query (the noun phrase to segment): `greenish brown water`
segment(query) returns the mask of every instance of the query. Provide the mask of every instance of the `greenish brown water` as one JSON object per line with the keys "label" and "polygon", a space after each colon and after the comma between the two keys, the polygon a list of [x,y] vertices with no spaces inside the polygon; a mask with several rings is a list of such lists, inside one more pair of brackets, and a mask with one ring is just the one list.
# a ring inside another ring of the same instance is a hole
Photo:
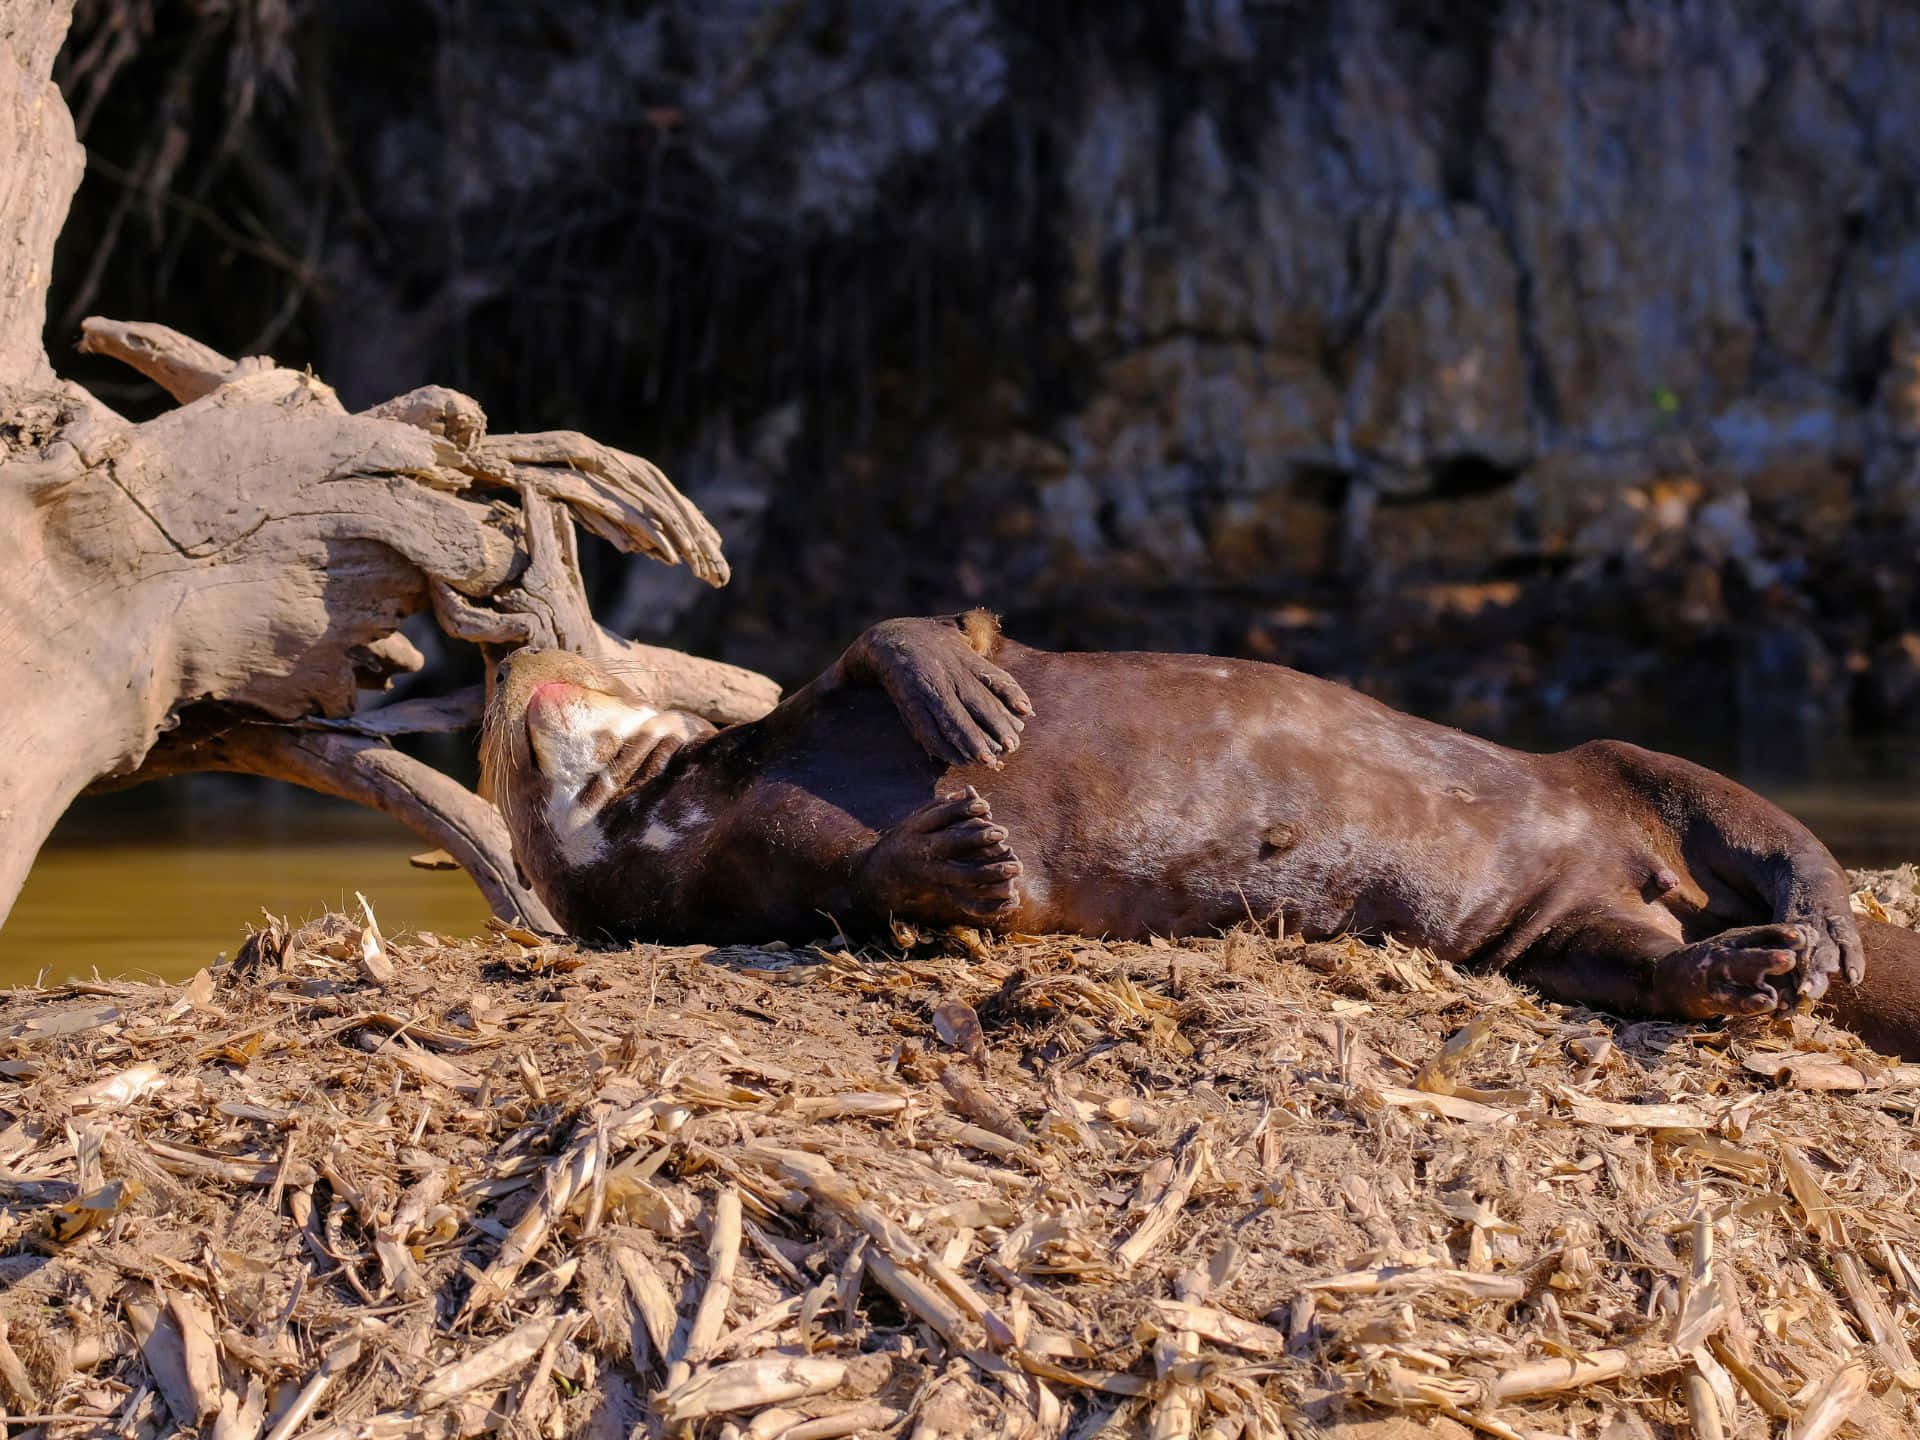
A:
{"label": "greenish brown water", "polygon": [[[487,908],[464,873],[415,870],[407,858],[424,847],[412,834],[380,816],[278,787],[204,788],[190,795],[87,803],[68,818],[41,856],[0,937],[0,985],[92,975],[183,977],[233,950],[264,909],[295,920],[354,905],[356,890],[367,895],[387,933],[425,929],[459,936],[481,929]],[[1757,786],[1813,828],[1848,866],[1880,866],[1920,859],[1920,786],[1904,776]]]}
{"label": "greenish brown water", "polygon": [[402,827],[375,814],[299,796],[292,803],[263,790],[259,804],[217,805],[209,812],[181,818],[148,807],[87,809],[63,825],[43,850],[0,936],[0,986],[91,975],[183,977],[234,949],[264,909],[297,921],[331,909],[355,909],[355,891],[366,894],[386,934],[422,929],[468,935],[483,927],[488,909],[465,873],[424,871],[410,866],[407,858],[427,847]]}

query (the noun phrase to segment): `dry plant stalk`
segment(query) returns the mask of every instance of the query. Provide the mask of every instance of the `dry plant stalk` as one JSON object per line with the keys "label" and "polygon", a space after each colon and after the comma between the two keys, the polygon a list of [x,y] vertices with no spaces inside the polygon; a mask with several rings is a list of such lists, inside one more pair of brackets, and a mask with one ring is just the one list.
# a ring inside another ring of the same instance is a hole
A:
{"label": "dry plant stalk", "polygon": [[[1912,1330],[1920,1308],[1920,1231],[1909,1213],[1920,1083],[1814,1018],[1712,1027],[1623,1025],[1598,1049],[1594,1021],[1398,948],[1311,947],[1244,935],[1171,947],[1030,940],[881,954],[636,947],[622,953],[382,935],[369,966],[367,913],[266,930],[246,969],[216,967],[183,986],[98,981],[0,995],[0,1282],[0,1397],[15,1413],[94,1417],[141,1397],[155,1419],[232,1438],[587,1430],[600,1406],[643,1404],[699,1434],[965,1433],[973,1425],[1053,1438],[1114,1423],[1165,1436],[1333,1435],[1384,1408],[1505,1437],[1600,1429],[1622,1406],[1699,1435],[1751,1433],[1757,1419],[1797,1438],[1914,1428]],[[1872,1081],[1836,1091],[1824,1054]],[[1890,910],[1919,885],[1873,879]]]}
{"label": "dry plant stalk", "polygon": [[543,1350],[555,1330],[569,1322],[564,1318],[542,1316],[528,1321],[456,1364],[439,1373],[420,1390],[414,1409],[425,1412],[447,1404],[502,1378],[515,1374]]}
{"label": "dry plant stalk", "polygon": [[730,1185],[716,1197],[707,1251],[708,1281],[687,1331],[683,1353],[670,1360],[668,1387],[671,1391],[685,1383],[694,1367],[708,1360],[721,1333],[732,1296],[733,1276],[739,1257],[742,1217],[740,1191]]}

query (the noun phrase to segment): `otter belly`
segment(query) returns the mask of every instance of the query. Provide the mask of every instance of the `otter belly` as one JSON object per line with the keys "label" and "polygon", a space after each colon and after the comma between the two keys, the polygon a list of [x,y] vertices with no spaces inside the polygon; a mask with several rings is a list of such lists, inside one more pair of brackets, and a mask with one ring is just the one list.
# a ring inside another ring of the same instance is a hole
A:
{"label": "otter belly", "polygon": [[1058,655],[1018,650],[1001,658],[1033,699],[1037,715],[1000,772],[972,766],[948,778],[980,789],[1025,867],[1013,928],[1127,936],[1205,933],[1250,920],[1314,938],[1350,932],[1388,934],[1464,959],[1495,944],[1552,884],[1556,868],[1589,842],[1593,824],[1578,798],[1544,781],[1532,757],[1398,713],[1345,689],[1275,666],[1175,655]]}
{"label": "otter belly", "polygon": [[988,802],[1024,869],[1004,928],[1128,937],[1209,933],[1250,920],[1314,938],[1346,933],[1389,934],[1457,960],[1483,954],[1541,914],[1564,871],[1587,864],[1600,823],[1529,756],[1395,712],[1351,691],[1279,667],[1193,656],[1049,654],[1010,645],[998,658],[1033,698],[1036,714],[1003,766],[940,767],[911,740],[884,694],[859,688],[832,693],[748,746],[745,733],[721,738],[713,758],[737,749],[742,781],[724,830],[733,837],[713,867],[712,909],[738,904],[745,888],[781,890],[799,907],[841,881],[863,846],[934,798],[973,786]]}

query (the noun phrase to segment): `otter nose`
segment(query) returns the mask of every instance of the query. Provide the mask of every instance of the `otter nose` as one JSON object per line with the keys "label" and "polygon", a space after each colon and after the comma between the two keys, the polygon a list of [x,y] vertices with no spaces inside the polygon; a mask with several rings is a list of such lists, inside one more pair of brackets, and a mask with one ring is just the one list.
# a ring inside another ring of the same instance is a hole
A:
{"label": "otter nose", "polygon": [[554,681],[540,684],[531,692],[527,704],[527,710],[530,718],[548,722],[558,720],[579,688],[565,682]]}

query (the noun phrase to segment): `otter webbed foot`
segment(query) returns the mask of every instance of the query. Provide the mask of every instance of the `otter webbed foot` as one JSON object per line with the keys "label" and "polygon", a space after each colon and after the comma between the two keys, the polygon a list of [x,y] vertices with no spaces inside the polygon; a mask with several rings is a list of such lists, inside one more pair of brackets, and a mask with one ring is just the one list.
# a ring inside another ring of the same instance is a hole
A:
{"label": "otter webbed foot", "polygon": [[1669,953],[1658,962],[1654,981],[1660,1012],[1691,1019],[1770,1013],[1793,1004],[1794,989],[1791,978],[1797,971],[1805,974],[1809,959],[1827,936],[1806,923],[1777,923],[1729,929]]}
{"label": "otter webbed foot", "polygon": [[861,865],[860,880],[868,906],[879,916],[932,925],[989,925],[1010,913],[1016,901],[1016,883],[1023,867],[1008,843],[1007,831],[993,821],[989,804],[970,787],[960,795],[934,800],[881,834]]}

